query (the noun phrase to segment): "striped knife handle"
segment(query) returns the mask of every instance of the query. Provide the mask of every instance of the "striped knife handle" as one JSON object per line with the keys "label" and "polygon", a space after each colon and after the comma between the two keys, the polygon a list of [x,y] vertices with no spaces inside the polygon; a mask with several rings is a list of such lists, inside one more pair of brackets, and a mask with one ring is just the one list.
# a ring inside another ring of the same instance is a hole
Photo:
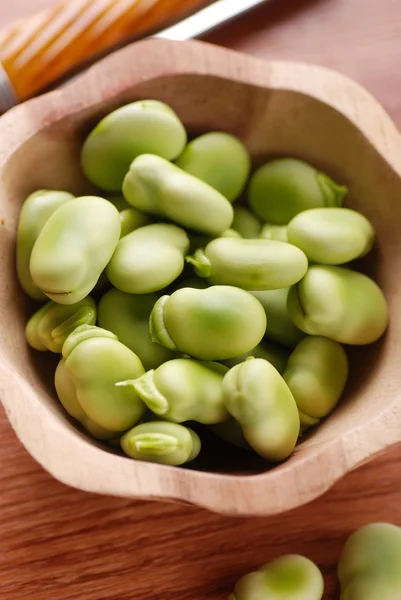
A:
{"label": "striped knife handle", "polygon": [[82,65],[111,50],[127,40],[143,36],[176,22],[209,3],[205,0],[66,0],[32,17],[18,21],[0,32],[0,60],[11,87],[4,83],[0,86],[0,111],[20,101],[24,101],[77,69]]}

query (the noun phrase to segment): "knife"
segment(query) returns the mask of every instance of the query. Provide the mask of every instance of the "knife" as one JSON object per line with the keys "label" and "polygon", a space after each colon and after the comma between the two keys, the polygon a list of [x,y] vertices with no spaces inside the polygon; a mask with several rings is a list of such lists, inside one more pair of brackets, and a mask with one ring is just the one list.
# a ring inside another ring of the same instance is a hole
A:
{"label": "knife", "polygon": [[34,96],[81,67],[86,66],[101,56],[133,40],[148,37],[154,37],[181,41],[196,38],[269,0],[217,0],[211,4],[205,0],[66,0],[32,17],[19,21],[0,31],[0,114],[13,106]]}

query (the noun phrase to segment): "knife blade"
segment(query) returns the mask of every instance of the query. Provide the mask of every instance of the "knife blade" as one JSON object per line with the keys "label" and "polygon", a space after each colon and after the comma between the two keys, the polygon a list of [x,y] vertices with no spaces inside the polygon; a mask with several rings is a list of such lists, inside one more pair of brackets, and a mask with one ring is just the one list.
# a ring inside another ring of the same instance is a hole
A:
{"label": "knife blade", "polygon": [[183,41],[196,38],[205,33],[210,31],[223,24],[226,23],[260,5],[265,4],[267,0],[219,0],[178,23],[158,33],[155,37],[179,41]]}

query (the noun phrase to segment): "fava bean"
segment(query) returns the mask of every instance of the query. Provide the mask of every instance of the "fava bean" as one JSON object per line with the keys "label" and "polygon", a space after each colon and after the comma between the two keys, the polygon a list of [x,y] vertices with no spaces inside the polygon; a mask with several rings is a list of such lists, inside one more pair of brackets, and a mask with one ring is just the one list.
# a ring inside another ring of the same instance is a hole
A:
{"label": "fava bean", "polygon": [[208,278],[211,283],[217,285],[230,285],[240,287],[247,290],[267,290],[276,289],[292,285],[299,281],[306,273],[308,266],[308,262],[304,253],[294,246],[279,241],[226,238],[218,238],[209,243],[206,248],[197,250],[194,255],[186,257],[187,262],[193,265],[198,276]]}
{"label": "fava bean", "polygon": [[121,291],[133,294],[148,294],[163,289],[173,282],[182,273],[184,266],[184,256],[189,248],[189,239],[184,230],[172,224],[156,223],[137,229],[120,240],[106,269],[107,276],[112,284]]}
{"label": "fava bean", "polygon": [[148,154],[144,154],[133,161],[123,184],[123,192],[126,199],[132,206],[144,212],[161,216],[170,219],[180,225],[211,236],[218,236],[231,227],[233,219],[233,209],[229,201],[221,194],[209,185],[184,171],[175,165],[159,157]]}
{"label": "fava bean", "polygon": [[388,324],[388,310],[386,301],[382,291],[375,282],[364,274],[343,267],[312,265],[302,280],[290,290],[288,297],[288,312],[297,327],[307,334],[325,336],[343,344],[360,345],[369,344],[379,339],[384,333]]}
{"label": "fava bean", "polygon": [[213,286],[206,289],[183,288],[174,292],[171,296],[165,295],[158,300],[151,314],[150,325],[152,340],[173,350],[177,350],[192,357],[204,360],[222,360],[234,357],[253,349],[262,340],[266,327],[266,317],[262,306],[250,293],[235,287],[225,286]]}
{"label": "fava bean", "polygon": [[256,215],[266,222],[281,225],[286,225],[299,213],[310,208],[315,208],[329,206],[334,207],[341,206],[348,189],[344,186],[338,185],[329,177],[305,162],[294,158],[280,158],[271,161],[257,169],[250,181],[249,190],[249,202]]}
{"label": "fava bean", "polygon": [[124,178],[128,171],[131,163],[137,156],[148,153],[154,154],[169,160],[173,160],[181,154],[187,142],[187,136],[185,128],[175,112],[164,103],[154,100],[143,100],[123,106],[112,112],[102,119],[90,133],[83,145],[81,155],[81,162],[83,171],[88,180],[101,189],[113,191],[120,191]]}
{"label": "fava bean", "polygon": [[232,135],[222,132],[211,132],[200,136],[190,142],[176,162],[180,168],[205,182],[217,190],[231,202],[237,199],[245,187],[251,168],[251,160],[248,150],[240,140]]}

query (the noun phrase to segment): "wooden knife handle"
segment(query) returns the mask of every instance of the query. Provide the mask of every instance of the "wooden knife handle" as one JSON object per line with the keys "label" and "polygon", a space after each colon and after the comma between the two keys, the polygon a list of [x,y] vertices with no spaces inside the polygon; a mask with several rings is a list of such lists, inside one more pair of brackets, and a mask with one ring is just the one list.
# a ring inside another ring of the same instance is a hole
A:
{"label": "wooden knife handle", "polygon": [[85,63],[110,50],[127,40],[142,36],[176,22],[185,16],[211,2],[206,0],[65,0],[34,16],[20,21],[0,31],[0,60],[10,80],[19,101],[26,100]]}

